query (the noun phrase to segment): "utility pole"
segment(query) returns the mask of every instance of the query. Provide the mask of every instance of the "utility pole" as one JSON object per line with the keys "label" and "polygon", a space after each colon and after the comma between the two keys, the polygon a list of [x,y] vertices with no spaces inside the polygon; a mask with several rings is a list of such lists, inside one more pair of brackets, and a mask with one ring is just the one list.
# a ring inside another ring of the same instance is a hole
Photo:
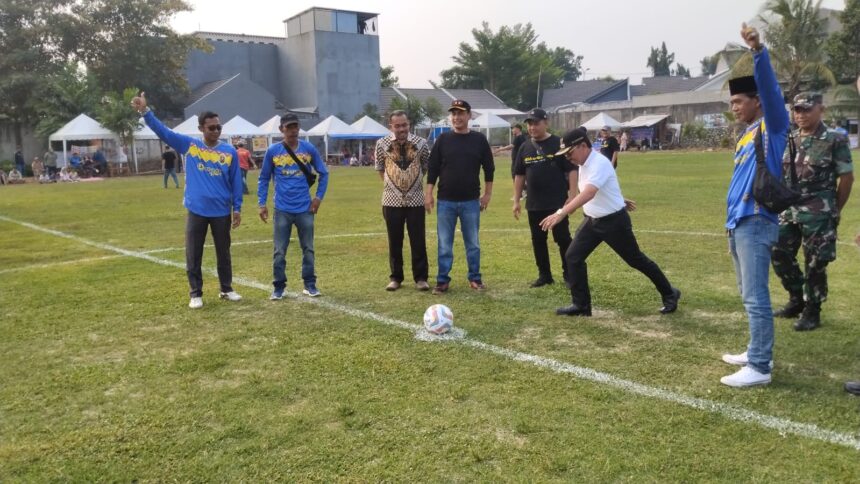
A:
{"label": "utility pole", "polygon": [[542,68],[542,64],[539,68],[539,74],[537,86],[536,101],[535,107],[540,107],[540,88],[541,84]]}

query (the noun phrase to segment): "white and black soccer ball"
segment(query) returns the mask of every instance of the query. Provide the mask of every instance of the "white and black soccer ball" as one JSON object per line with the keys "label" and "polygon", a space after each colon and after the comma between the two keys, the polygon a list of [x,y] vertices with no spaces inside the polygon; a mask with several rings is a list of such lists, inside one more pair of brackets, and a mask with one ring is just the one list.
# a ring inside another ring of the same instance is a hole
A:
{"label": "white and black soccer ball", "polygon": [[429,307],[428,307],[424,314],[424,326],[427,331],[433,334],[439,335],[449,332],[453,326],[453,313],[450,308],[442,304],[435,304]]}

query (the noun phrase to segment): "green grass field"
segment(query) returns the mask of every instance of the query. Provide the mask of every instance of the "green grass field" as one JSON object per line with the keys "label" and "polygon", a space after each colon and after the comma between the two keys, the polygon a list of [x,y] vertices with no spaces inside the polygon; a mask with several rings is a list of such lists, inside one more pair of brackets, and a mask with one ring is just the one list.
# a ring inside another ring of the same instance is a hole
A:
{"label": "green grass field", "polygon": [[[35,481],[516,481],[733,481],[843,482],[860,480],[860,401],[841,391],[842,381],[860,378],[860,329],[856,304],[860,294],[860,252],[849,243],[860,229],[860,195],[853,196],[840,225],[839,259],[829,267],[830,292],[819,331],[794,333],[788,321],[777,320],[774,381],[769,387],[737,390],[720,385],[719,378],[736,370],[720,361],[721,353],[743,351],[749,333],[723,231],[725,191],[732,166],[729,153],[651,153],[623,155],[618,172],[624,193],[640,205],[632,217],[641,247],[684,293],[678,313],[661,317],[659,297],[649,282],[603,245],[588,261],[596,316],[588,318],[557,317],[553,310],[570,302],[563,284],[529,290],[528,284],[536,275],[526,221],[512,219],[507,159],[499,157],[496,190],[481,225],[482,271],[489,290],[479,295],[468,290],[461,237],[456,237],[452,290],[442,297],[405,288],[388,294],[387,242],[381,214],[379,177],[369,168],[333,168],[328,194],[316,221],[317,272],[323,297],[315,303],[301,297],[267,301],[271,277],[271,228],[256,217],[256,198],[246,196],[243,225],[232,233],[235,288],[246,298],[238,304],[218,301],[216,277],[206,274],[203,310],[189,310],[183,246],[184,213],[181,190],[162,188],[160,175],[89,183],[0,187],[0,482]],[[450,306],[466,339],[425,342],[414,333],[425,308],[438,301]],[[299,250],[295,239],[288,252],[288,291],[300,291]],[[435,213],[427,221],[432,278],[435,267]],[[787,297],[776,279],[770,282],[774,304],[781,305]],[[204,268],[214,270],[214,249],[206,249]]]}

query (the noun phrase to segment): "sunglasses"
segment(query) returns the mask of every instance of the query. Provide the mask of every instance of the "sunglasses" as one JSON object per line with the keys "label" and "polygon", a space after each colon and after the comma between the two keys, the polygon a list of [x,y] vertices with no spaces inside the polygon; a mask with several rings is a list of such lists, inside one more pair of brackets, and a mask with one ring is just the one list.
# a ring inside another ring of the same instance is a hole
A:
{"label": "sunglasses", "polygon": [[218,124],[214,125],[212,125],[204,127],[207,128],[205,129],[211,132],[221,131],[222,129],[222,125]]}

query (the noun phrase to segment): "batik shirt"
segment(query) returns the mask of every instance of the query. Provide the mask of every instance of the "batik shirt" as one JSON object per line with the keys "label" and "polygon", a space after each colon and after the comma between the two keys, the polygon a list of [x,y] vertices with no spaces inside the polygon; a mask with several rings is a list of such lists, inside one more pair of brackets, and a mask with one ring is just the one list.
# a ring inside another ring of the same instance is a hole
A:
{"label": "batik shirt", "polygon": [[424,205],[424,196],[422,183],[423,177],[427,170],[430,151],[425,140],[417,135],[409,134],[405,143],[398,143],[392,133],[377,142],[375,167],[377,171],[384,172],[384,185],[381,205],[389,207],[419,207]]}

